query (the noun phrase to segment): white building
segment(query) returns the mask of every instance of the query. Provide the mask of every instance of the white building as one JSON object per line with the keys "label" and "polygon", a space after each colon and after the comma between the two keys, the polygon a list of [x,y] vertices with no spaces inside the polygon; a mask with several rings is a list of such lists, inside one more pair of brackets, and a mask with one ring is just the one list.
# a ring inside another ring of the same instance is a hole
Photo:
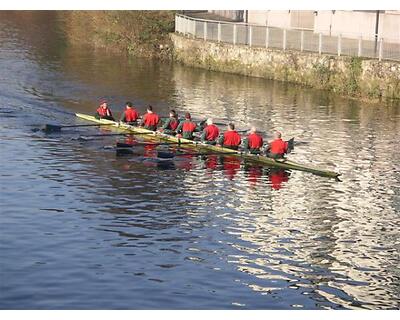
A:
{"label": "white building", "polygon": [[227,10],[223,11],[213,11],[214,14],[218,14],[227,18],[233,18],[252,24],[264,25],[287,29],[295,29],[312,30],[316,33],[321,33],[325,35],[329,35],[336,36],[340,34],[345,37],[352,38],[374,39],[377,34],[377,38],[382,38],[388,42],[400,42],[400,11],[368,11],[356,10],[352,11],[334,10],[325,11],[287,10]]}

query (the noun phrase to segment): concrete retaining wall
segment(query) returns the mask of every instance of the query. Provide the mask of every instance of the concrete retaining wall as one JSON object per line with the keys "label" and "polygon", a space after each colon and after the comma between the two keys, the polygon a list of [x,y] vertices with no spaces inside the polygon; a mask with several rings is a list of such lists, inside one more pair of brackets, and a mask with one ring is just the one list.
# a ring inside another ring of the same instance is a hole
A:
{"label": "concrete retaining wall", "polygon": [[226,72],[296,83],[320,89],[326,89],[341,94],[371,100],[384,99],[400,99],[400,63],[385,61],[380,62],[374,59],[365,59],[353,57],[321,55],[307,52],[291,51],[285,51],[236,45],[224,44],[208,41],[191,39],[177,34],[171,34],[171,38],[174,45],[174,59],[188,66],[205,68],[210,70]]}

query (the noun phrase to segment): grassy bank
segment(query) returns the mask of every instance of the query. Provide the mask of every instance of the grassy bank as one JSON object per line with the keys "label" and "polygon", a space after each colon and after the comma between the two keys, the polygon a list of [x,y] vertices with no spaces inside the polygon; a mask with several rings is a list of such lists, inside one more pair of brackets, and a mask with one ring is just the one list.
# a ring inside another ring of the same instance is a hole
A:
{"label": "grassy bank", "polygon": [[174,31],[174,11],[68,11],[60,13],[65,21],[66,35],[68,41],[75,44],[82,44],[105,48],[113,50],[125,51],[132,55],[156,57],[161,58],[168,58],[171,54],[171,42],[168,34]]}

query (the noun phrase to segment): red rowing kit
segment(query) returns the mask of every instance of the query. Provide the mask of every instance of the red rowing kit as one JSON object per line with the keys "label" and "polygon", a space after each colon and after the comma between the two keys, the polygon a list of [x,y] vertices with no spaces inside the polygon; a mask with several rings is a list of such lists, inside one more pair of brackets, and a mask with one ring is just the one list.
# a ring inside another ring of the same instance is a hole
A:
{"label": "red rowing kit", "polygon": [[125,116],[125,121],[128,122],[135,122],[139,118],[139,114],[138,113],[135,109],[131,108],[130,109],[126,109],[124,114]]}
{"label": "red rowing kit", "polygon": [[193,122],[189,120],[188,120],[184,121],[184,122],[182,126],[182,132],[193,132],[195,130],[197,125]]}
{"label": "red rowing kit", "polygon": [[159,121],[159,118],[157,114],[153,113],[146,113],[143,118],[143,122],[144,126],[149,127],[156,127]]}
{"label": "red rowing kit", "polygon": [[108,108],[104,108],[100,106],[100,107],[96,108],[98,109],[96,110],[100,117],[112,117],[112,115],[111,110],[107,107]]}
{"label": "red rowing kit", "polygon": [[219,130],[217,126],[213,124],[209,125],[207,125],[204,129],[204,130],[206,133],[205,139],[208,141],[214,141],[218,138],[219,134]]}
{"label": "red rowing kit", "polygon": [[234,130],[230,131],[226,131],[224,134],[223,146],[230,147],[237,147],[239,146],[241,142],[241,138],[239,134]]}
{"label": "red rowing kit", "polygon": [[281,139],[276,139],[270,143],[270,153],[280,155],[284,155],[287,151],[288,145],[289,144]]}
{"label": "red rowing kit", "polygon": [[263,139],[259,134],[255,133],[251,133],[248,137],[248,145],[250,149],[260,149],[263,145]]}

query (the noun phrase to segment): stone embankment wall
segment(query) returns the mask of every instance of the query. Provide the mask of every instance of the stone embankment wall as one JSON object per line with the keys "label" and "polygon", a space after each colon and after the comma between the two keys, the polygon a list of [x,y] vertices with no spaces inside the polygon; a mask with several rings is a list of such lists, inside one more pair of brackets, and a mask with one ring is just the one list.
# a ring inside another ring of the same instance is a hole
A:
{"label": "stone embankment wall", "polygon": [[293,51],[286,51],[227,44],[193,39],[176,34],[170,34],[174,47],[173,52],[175,60],[189,66],[205,68],[211,70],[233,73],[295,83],[321,89],[326,89],[344,95],[372,101],[400,99],[400,63],[391,61],[379,61],[375,59],[367,59],[355,57],[323,55],[317,53]]}

